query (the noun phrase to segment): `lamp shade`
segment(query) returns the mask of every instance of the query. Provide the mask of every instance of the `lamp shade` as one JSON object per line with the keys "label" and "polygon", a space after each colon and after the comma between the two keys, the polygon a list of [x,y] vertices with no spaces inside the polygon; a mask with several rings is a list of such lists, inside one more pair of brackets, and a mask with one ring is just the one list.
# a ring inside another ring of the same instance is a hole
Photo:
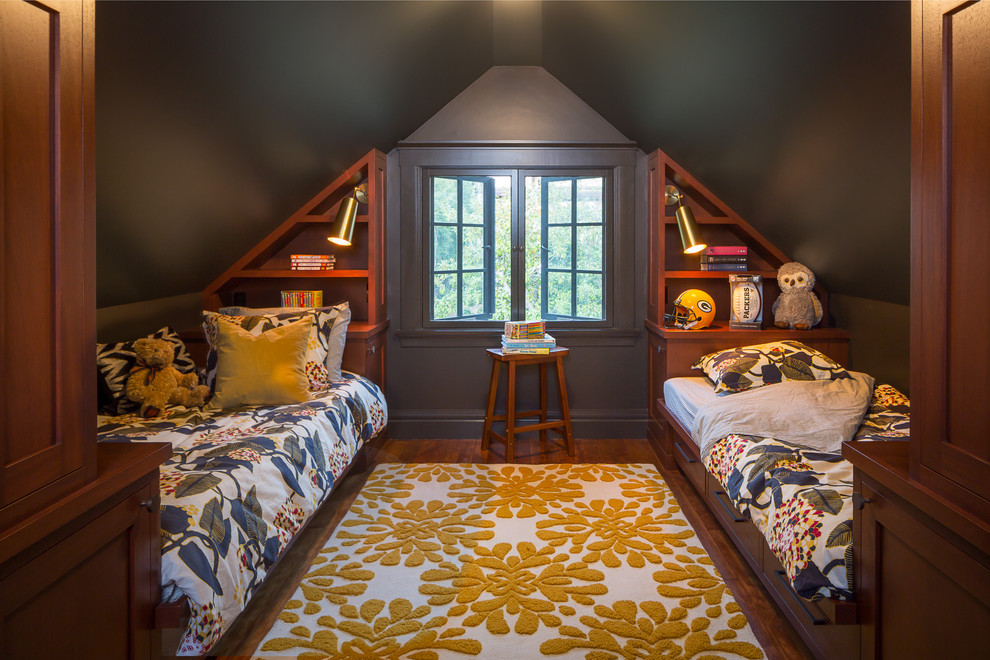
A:
{"label": "lamp shade", "polygon": [[330,235],[327,237],[329,242],[344,246],[350,246],[358,211],[358,201],[352,197],[347,197],[342,200],[335,219],[331,226]]}
{"label": "lamp shade", "polygon": [[705,242],[701,238],[697,223],[690,208],[685,206],[679,206],[675,213],[685,255],[686,254],[694,254],[703,250],[707,247]]}

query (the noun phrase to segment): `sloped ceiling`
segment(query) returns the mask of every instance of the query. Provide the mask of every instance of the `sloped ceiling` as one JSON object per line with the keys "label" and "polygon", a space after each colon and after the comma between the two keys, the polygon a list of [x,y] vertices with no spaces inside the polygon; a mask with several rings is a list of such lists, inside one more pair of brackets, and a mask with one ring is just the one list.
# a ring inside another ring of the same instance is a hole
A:
{"label": "sloped ceiling", "polygon": [[908,272],[910,28],[907,2],[544,2],[538,11],[542,48],[514,49],[531,61],[500,61],[493,39],[493,5],[488,2],[101,2],[97,6],[97,304],[105,306],[198,291],[371,146],[389,151],[495,64],[539,64],[644,151],[662,148],[791,256],[806,262],[833,291],[906,304]]}

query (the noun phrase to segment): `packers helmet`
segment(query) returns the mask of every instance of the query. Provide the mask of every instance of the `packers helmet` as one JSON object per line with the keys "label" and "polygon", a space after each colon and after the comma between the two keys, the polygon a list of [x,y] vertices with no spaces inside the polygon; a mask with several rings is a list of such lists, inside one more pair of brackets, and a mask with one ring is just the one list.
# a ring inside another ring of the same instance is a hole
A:
{"label": "packers helmet", "polygon": [[673,312],[664,316],[664,323],[665,327],[684,329],[701,329],[711,325],[715,316],[715,305],[711,296],[702,290],[696,289],[689,289],[680,294],[673,303]]}

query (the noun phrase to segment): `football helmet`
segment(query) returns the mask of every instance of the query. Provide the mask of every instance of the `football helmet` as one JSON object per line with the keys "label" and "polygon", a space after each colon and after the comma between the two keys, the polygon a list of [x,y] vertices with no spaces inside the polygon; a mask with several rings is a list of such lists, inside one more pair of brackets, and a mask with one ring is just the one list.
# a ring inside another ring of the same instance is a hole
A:
{"label": "football helmet", "polygon": [[715,305],[711,296],[702,290],[696,289],[689,289],[680,294],[673,303],[673,312],[664,316],[664,326],[669,328],[690,329],[701,329],[711,325],[715,316]]}

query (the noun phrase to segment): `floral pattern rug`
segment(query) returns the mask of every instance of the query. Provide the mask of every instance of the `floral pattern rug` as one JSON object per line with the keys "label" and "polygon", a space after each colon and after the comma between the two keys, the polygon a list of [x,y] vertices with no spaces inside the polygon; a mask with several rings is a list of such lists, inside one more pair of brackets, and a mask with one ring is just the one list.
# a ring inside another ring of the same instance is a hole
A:
{"label": "floral pattern rug", "polygon": [[357,658],[623,658],[764,658],[747,621],[659,473],[652,465],[384,464],[375,470],[258,648],[258,657]]}

